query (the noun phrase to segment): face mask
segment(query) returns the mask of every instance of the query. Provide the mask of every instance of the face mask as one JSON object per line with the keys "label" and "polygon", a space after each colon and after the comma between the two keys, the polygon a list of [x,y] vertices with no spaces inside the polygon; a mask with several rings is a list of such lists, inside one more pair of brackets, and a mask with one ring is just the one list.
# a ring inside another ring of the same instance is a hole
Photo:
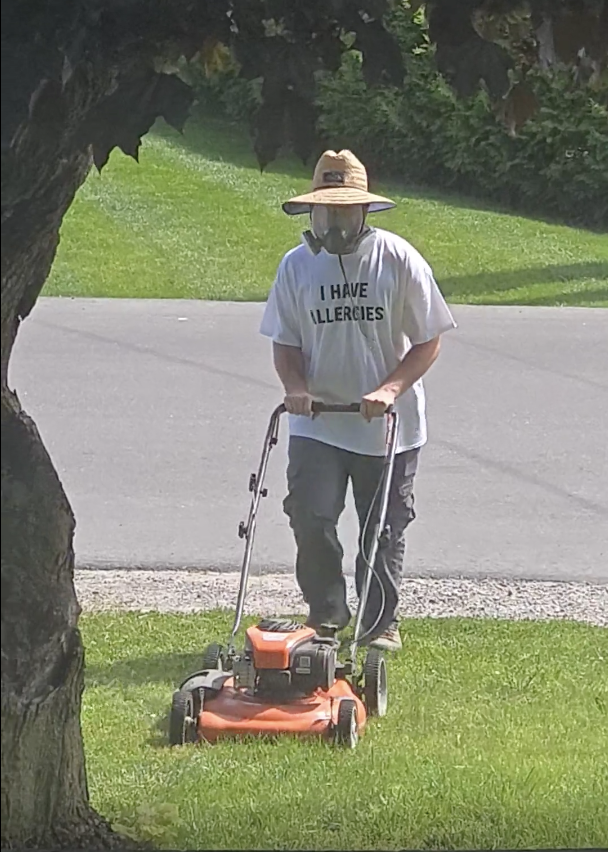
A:
{"label": "face mask", "polygon": [[311,230],[307,231],[304,235],[312,251],[316,254],[322,249],[331,254],[339,255],[354,253],[367,232],[365,226],[365,210],[363,205],[313,205],[311,215]]}

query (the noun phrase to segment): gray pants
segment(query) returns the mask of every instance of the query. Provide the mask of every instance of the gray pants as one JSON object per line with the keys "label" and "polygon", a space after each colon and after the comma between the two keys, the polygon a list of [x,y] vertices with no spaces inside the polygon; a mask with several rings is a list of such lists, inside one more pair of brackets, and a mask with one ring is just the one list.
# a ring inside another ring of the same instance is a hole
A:
{"label": "gray pants", "polygon": [[[346,588],[342,570],[343,550],[337,535],[337,524],[344,508],[348,482],[352,483],[353,495],[361,531],[364,524],[382,472],[383,458],[352,453],[309,438],[291,437],[289,443],[289,460],[287,474],[288,493],[283,505],[295,537],[297,549],[296,577],[314,623],[333,622],[345,626],[350,616],[346,601]],[[387,522],[390,533],[384,545],[379,548],[374,567],[381,581],[385,599],[381,617],[373,633],[379,635],[397,618],[399,595],[405,552],[405,531],[410,522],[415,519],[413,485],[420,451],[416,449],[397,454],[388,505]],[[363,626],[368,630],[380,615],[383,599],[378,577],[373,576]],[[379,508],[377,498],[368,527],[364,550],[368,554]],[[365,573],[365,563],[359,554],[356,565],[356,588],[359,595]]]}

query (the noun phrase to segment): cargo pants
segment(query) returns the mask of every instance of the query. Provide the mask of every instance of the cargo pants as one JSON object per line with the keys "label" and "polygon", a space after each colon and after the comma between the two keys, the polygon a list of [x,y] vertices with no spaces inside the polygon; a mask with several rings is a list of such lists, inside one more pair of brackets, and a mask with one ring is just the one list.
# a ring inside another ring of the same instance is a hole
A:
{"label": "cargo pants", "polygon": [[[297,549],[296,566],[296,579],[310,610],[310,621],[317,625],[331,621],[345,627],[350,618],[343,572],[343,549],[337,534],[338,520],[344,509],[347,490],[350,480],[361,532],[380,479],[384,461],[383,457],[363,455],[347,451],[310,438],[292,436],[288,443],[287,495],[282,505],[294,534]],[[364,630],[369,630],[380,616],[372,635],[380,635],[398,617],[399,595],[406,545],[406,528],[415,519],[413,486],[418,463],[419,448],[396,454],[386,522],[390,534],[377,553],[367,606],[363,621]],[[368,527],[364,547],[368,554],[380,506],[377,497]],[[355,567],[356,589],[359,596],[365,574],[365,563],[359,552]],[[380,581],[385,595],[383,608]]]}

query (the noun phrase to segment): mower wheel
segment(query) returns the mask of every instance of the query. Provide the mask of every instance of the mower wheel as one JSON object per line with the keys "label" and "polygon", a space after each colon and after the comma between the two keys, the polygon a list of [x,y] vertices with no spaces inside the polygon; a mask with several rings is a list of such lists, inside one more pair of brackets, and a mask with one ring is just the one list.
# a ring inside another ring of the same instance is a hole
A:
{"label": "mower wheel", "polygon": [[207,646],[203,654],[202,663],[202,670],[223,670],[223,649],[221,645],[217,643],[212,643]]}
{"label": "mower wheel", "polygon": [[193,743],[197,741],[196,730],[195,705],[195,700],[194,696],[191,692],[184,690],[178,690],[173,694],[169,725],[169,740],[171,746],[183,745],[187,743]]}
{"label": "mower wheel", "polygon": [[338,745],[352,749],[357,746],[359,738],[359,728],[356,702],[352,699],[345,698],[340,701],[338,712],[337,722],[334,729],[334,742]]}
{"label": "mower wheel", "polygon": [[386,664],[383,654],[379,649],[371,648],[367,653],[364,665],[364,700],[368,714],[381,717],[386,715],[387,710],[388,692]]}

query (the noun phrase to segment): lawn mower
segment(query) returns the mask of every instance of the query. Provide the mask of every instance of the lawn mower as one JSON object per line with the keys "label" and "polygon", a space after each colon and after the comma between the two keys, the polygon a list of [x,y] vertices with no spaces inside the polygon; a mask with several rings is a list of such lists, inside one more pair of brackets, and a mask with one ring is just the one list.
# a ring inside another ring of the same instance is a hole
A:
{"label": "lawn mower", "polygon": [[[373,628],[364,632],[362,622],[373,574],[375,558],[389,530],[385,529],[388,500],[395,459],[398,416],[392,408],[387,413],[386,448],[383,469],[367,519],[360,535],[360,550],[365,559],[366,570],[355,618],[354,631],[346,660],[339,662],[340,644],[337,625],[325,624],[316,629],[287,618],[265,618],[246,630],[243,648],[237,650],[236,637],[243,617],[258,510],[262,498],[268,496],[264,483],[270,452],[277,443],[280,418],[285,411],[284,405],[279,405],[272,414],[265,438],[259,470],[250,476],[249,486],[252,498],[247,522],[239,524],[239,535],[246,542],[233,627],[226,645],[213,643],[203,651],[201,669],[188,676],[173,695],[168,735],[172,745],[257,736],[274,737],[283,734],[322,737],[335,744],[352,748],[356,746],[369,716],[384,716],[387,710],[387,683],[386,662],[381,651],[369,646],[362,665],[358,665],[358,651]],[[313,414],[341,412],[359,413],[359,403],[338,405],[313,403]],[[374,504],[379,497],[380,504],[376,525],[368,553],[364,554],[364,543]]]}

